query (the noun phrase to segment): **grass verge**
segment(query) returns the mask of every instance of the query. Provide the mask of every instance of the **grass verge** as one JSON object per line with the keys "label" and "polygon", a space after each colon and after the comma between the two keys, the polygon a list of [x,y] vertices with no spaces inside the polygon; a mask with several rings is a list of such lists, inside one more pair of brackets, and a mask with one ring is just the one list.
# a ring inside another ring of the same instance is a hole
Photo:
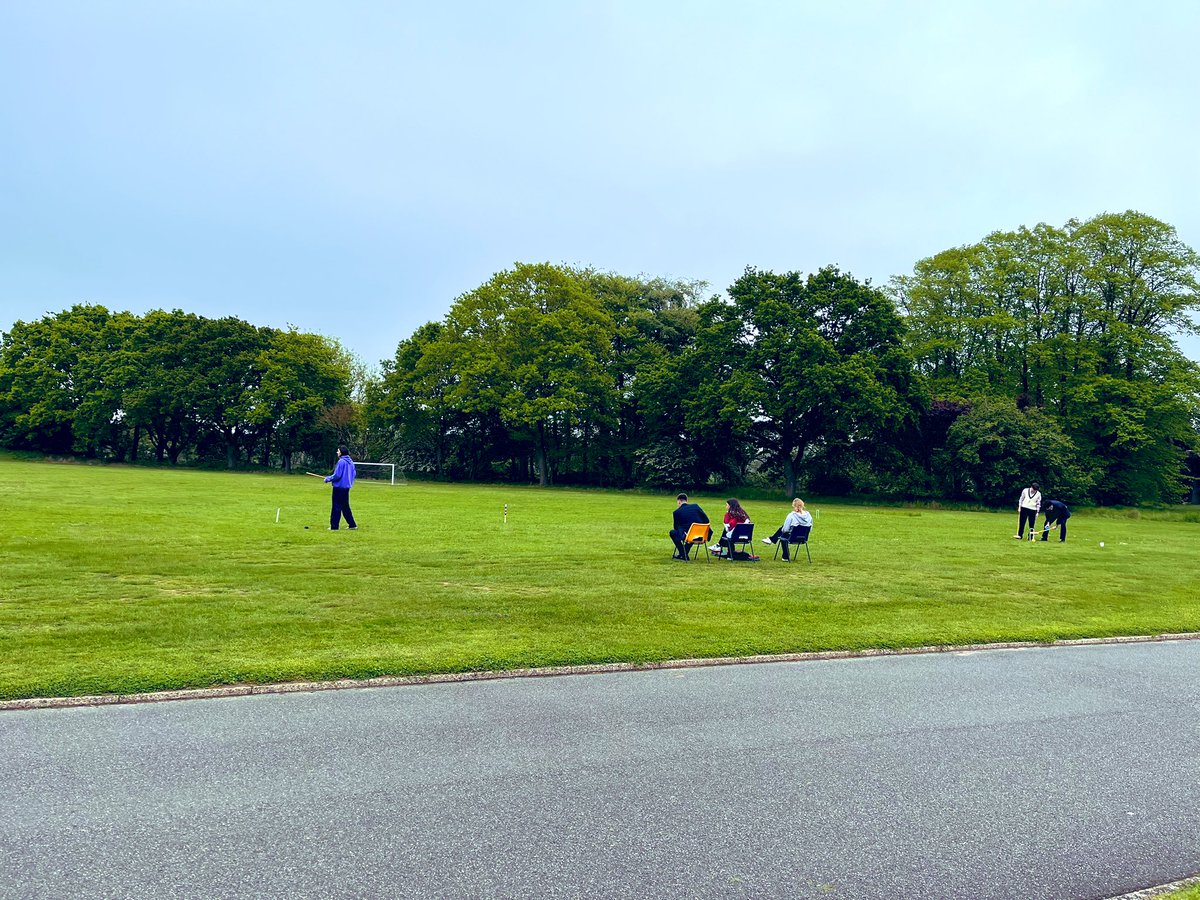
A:
{"label": "grass verge", "polygon": [[[1200,525],[1166,513],[1150,517],[1081,513],[1070,519],[1070,541],[1030,544],[1012,540],[1015,515],[968,511],[820,504],[812,541],[813,565],[774,562],[764,545],[762,563],[673,563],[667,533],[674,504],[672,496],[506,487],[359,484],[352,496],[360,530],[328,533],[328,488],[314,478],[31,462],[0,458],[0,698],[134,692],[222,684],[367,677],[626,661],[1200,631],[1195,547]],[[785,503],[747,503],[761,537],[779,526]],[[718,498],[700,497],[713,519],[724,509]]]}

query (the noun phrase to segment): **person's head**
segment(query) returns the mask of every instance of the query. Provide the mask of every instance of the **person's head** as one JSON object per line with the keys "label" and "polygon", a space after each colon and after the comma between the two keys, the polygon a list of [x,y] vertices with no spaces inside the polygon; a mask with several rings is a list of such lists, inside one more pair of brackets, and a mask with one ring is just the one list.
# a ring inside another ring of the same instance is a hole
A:
{"label": "person's head", "polygon": [[748,517],[737,498],[730,498],[726,500],[729,513],[739,517]]}
{"label": "person's head", "polygon": [[339,457],[350,456],[348,448],[344,445],[342,445],[337,448],[337,452]]}
{"label": "person's head", "polygon": [[805,504],[803,500],[799,498],[795,498],[792,502],[792,510],[798,513],[803,513],[805,510]]}
{"label": "person's head", "polygon": [[1036,492],[1040,491],[1039,484],[1035,482],[1031,482],[1030,487],[1030,492]]}
{"label": "person's head", "polygon": [[677,506],[680,506],[688,502],[688,494],[680,492],[677,496]]}

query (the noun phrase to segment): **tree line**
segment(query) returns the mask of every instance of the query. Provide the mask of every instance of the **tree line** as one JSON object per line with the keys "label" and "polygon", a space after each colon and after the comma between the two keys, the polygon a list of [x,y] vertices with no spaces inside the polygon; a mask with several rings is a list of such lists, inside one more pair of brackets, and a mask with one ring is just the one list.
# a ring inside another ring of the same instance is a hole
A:
{"label": "tree line", "polygon": [[141,317],[95,305],[77,305],[67,311],[29,323],[19,322],[0,340],[0,441],[6,447],[134,462],[148,455],[158,462],[222,460],[226,466],[275,463],[288,471],[298,454],[327,455],[352,421],[353,359],[337,342],[322,336],[255,326],[236,318],[211,319],[178,311],[153,311]]}
{"label": "tree line", "polygon": [[1135,211],[989,235],[978,243],[930,256],[882,289],[831,266],[807,275],[747,269],[723,296],[705,297],[701,282],[627,276],[585,268],[519,263],[456,299],[443,319],[420,326],[372,378],[334,340],[164,311],[138,317],[87,306],[16,327],[0,339],[0,441],[11,447],[135,458],[141,447],[168,461],[223,458],[227,465],[256,463],[282,466],[346,440],[363,456],[395,462],[410,473],[447,479],[676,488],[752,484],[777,490],[1008,502],[1021,480],[1040,480],[1066,500],[1126,504],[1180,501],[1199,475],[1200,371],[1173,343],[1200,302],[1200,259],[1166,224]]}

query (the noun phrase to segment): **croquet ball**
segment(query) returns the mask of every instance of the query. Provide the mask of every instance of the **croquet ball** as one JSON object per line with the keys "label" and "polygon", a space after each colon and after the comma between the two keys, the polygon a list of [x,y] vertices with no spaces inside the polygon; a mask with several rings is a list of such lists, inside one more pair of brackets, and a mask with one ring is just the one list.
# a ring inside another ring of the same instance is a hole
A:
{"label": "croquet ball", "polygon": [[309,530],[309,526],[304,526],[305,531],[306,530]]}
{"label": "croquet ball", "polygon": [[1104,547],[1104,543],[1102,540],[1100,543],[1099,541],[1099,545],[1102,549]]}

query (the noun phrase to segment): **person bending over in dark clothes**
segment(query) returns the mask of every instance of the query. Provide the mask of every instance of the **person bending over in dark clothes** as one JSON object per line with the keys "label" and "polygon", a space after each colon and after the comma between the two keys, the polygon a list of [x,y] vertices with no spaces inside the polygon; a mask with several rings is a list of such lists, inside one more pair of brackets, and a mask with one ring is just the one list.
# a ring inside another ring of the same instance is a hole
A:
{"label": "person bending over in dark clothes", "polygon": [[1065,542],[1067,535],[1067,521],[1071,514],[1065,503],[1057,500],[1050,500],[1042,507],[1045,518],[1041,540],[1047,542],[1051,526],[1057,523],[1060,533],[1060,542]]}
{"label": "person bending over in dark clothes", "polygon": [[697,523],[708,524],[710,520],[702,508],[697,504],[688,502],[688,496],[684,493],[679,493],[677,497],[677,507],[673,515],[673,529],[668,533],[676,548],[674,559],[688,561],[690,549],[684,542],[691,525]]}

